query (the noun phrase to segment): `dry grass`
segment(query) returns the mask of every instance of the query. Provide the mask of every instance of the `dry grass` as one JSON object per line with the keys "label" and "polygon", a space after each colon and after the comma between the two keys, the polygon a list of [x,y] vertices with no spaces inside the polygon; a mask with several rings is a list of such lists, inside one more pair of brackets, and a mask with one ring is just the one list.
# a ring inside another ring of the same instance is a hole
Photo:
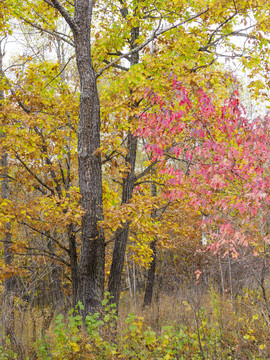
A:
{"label": "dry grass", "polygon": [[[252,359],[270,359],[270,332],[269,321],[260,292],[246,289],[242,295],[232,301],[229,295],[223,296],[211,287],[206,291],[195,287],[191,289],[183,288],[172,294],[162,294],[154,299],[153,305],[145,310],[141,309],[142,299],[142,294],[137,294],[136,304],[126,295],[122,297],[121,301],[117,331],[121,338],[128,330],[128,325],[125,320],[131,311],[138,318],[143,319],[143,327],[141,331],[150,327],[158,336],[162,336],[164,326],[171,325],[177,331],[182,328],[196,342],[200,341],[203,349],[204,357],[196,357],[200,359],[222,359],[222,357],[213,357],[226,352],[230,348],[231,359],[247,360]],[[51,342],[55,341],[54,324],[56,315],[51,308],[41,309],[35,307],[16,305],[14,315],[14,328],[10,335],[10,344],[7,338],[2,336],[1,343],[4,348],[9,349],[18,354],[17,359],[24,360],[28,358],[32,360],[36,359],[36,342],[46,335]],[[5,356],[0,354],[0,360],[16,359],[13,354]],[[4,308],[2,306],[2,314],[1,318],[3,323]],[[112,337],[111,341],[116,341]]]}

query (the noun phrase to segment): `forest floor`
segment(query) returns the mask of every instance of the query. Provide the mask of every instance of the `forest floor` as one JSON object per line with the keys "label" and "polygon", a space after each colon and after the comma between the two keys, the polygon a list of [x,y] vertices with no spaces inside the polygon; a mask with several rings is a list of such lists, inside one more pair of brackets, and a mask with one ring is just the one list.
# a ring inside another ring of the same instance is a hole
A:
{"label": "forest floor", "polygon": [[186,289],[170,295],[161,294],[153,300],[153,305],[144,310],[141,309],[141,298],[139,293],[136,302],[125,294],[122,298],[119,312],[119,316],[116,321],[115,309],[113,305],[109,305],[108,298],[103,301],[102,317],[97,314],[87,317],[85,327],[79,312],[79,307],[73,312],[66,312],[62,315],[57,314],[55,310],[48,306],[43,308],[29,305],[16,307],[13,323],[13,328],[7,328],[6,334],[2,335],[0,350],[0,360],[29,360],[66,359],[74,360],[105,359],[165,359],[201,360],[214,359],[257,360],[270,358],[270,334],[268,306],[258,289],[244,289],[241,295],[232,297],[228,294],[222,295],[211,287],[203,292]]}

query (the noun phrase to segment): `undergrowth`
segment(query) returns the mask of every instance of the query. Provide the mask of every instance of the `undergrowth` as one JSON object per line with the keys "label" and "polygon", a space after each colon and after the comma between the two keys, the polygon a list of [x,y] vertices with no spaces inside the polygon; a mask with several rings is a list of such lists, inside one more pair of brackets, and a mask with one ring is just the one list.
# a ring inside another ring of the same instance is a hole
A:
{"label": "undergrowth", "polygon": [[[222,298],[218,293],[211,289],[205,298],[201,300],[199,304],[192,301],[182,300],[177,302],[177,298],[167,298],[159,307],[159,312],[167,308],[167,319],[159,317],[158,324],[151,324],[151,311],[137,315],[131,313],[122,320],[117,318],[115,304],[110,304],[108,294],[102,303],[102,315],[97,313],[87,316],[84,323],[79,311],[83,309],[81,302],[65,316],[58,315],[48,330],[29,348],[24,349],[24,355],[18,355],[8,337],[4,335],[0,349],[0,360],[65,360],[109,360],[119,359],[194,360],[217,360],[221,359],[234,360],[256,360],[269,359],[270,355],[269,349],[270,341],[269,321],[259,306],[257,295],[248,291],[242,296],[235,299],[233,305],[229,299]],[[166,301],[170,303],[173,313],[170,309]]]}

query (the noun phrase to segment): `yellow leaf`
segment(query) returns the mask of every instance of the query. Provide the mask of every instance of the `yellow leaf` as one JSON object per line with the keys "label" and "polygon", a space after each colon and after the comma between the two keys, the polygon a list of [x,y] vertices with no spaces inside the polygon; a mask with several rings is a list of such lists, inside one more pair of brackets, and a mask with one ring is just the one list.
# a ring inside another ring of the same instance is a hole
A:
{"label": "yellow leaf", "polygon": [[80,350],[80,349],[79,345],[75,342],[71,342],[70,345],[73,351],[75,352],[79,352]]}

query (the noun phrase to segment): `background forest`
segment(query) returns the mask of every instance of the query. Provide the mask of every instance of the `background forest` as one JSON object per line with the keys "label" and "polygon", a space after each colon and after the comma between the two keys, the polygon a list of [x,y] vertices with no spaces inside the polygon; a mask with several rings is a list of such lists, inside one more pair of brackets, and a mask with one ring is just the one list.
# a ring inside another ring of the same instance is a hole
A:
{"label": "background forest", "polygon": [[270,128],[269,107],[270,3],[266,0],[73,0],[2,0],[0,4],[0,119],[1,123],[0,274],[1,312],[0,359],[242,359],[270,359],[269,249],[270,203]]}

